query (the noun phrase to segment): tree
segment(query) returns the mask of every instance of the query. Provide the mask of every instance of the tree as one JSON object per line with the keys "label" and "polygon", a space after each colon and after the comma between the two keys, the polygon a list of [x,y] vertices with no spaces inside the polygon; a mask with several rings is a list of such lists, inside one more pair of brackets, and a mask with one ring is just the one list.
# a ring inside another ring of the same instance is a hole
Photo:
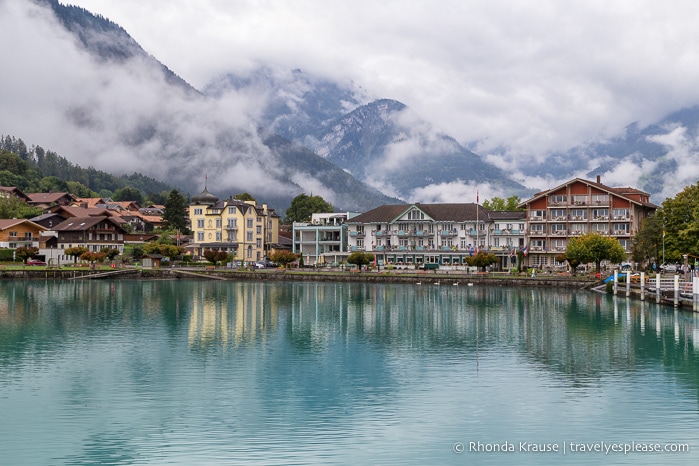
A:
{"label": "tree", "polygon": [[169,196],[171,192],[163,191],[159,193],[149,193],[144,201],[147,206],[152,204],[159,205],[165,205]]}
{"label": "tree", "polygon": [[348,257],[346,261],[348,263],[357,265],[360,271],[361,271],[362,266],[366,265],[370,263],[374,262],[375,259],[373,254],[365,252],[357,251],[351,253]]}
{"label": "tree", "polygon": [[187,223],[187,206],[184,198],[176,189],[171,191],[165,204],[165,208],[163,214],[163,219],[169,228],[179,231],[186,234],[188,232]]}
{"label": "tree", "polygon": [[661,218],[665,234],[665,254],[668,261],[680,261],[683,254],[699,255],[699,209],[699,181],[694,185],[688,186],[673,198],[669,198],[664,201],[660,210],[655,213]]}
{"label": "tree", "polygon": [[276,251],[271,253],[269,257],[270,260],[284,267],[286,267],[291,263],[295,261],[299,256],[290,251]]}
{"label": "tree", "polygon": [[66,182],[60,179],[55,176],[48,176],[41,179],[39,183],[39,191],[44,192],[68,192],[69,190],[68,186]]}
{"label": "tree", "polygon": [[558,262],[568,262],[568,263],[571,268],[571,269],[573,276],[576,272],[577,268],[580,264],[579,260],[575,258],[572,258],[568,257],[566,253],[564,253],[556,255],[554,259]]}
{"label": "tree", "polygon": [[138,189],[127,186],[115,191],[112,197],[113,201],[132,201],[142,205],[144,200],[143,194]]}
{"label": "tree", "polygon": [[509,211],[524,210],[517,207],[521,201],[520,197],[515,195],[507,198],[507,200],[499,197],[494,197],[490,200],[485,200],[483,203],[483,207],[489,210],[498,211]]}
{"label": "tree", "polygon": [[203,253],[204,257],[211,263],[215,266],[218,262],[222,262],[228,260],[229,254],[225,251],[217,251],[209,249],[205,249]]}
{"label": "tree", "polygon": [[161,243],[155,242],[150,242],[145,244],[144,244],[142,249],[145,254],[159,254],[173,260],[182,255],[185,251],[184,247]]}
{"label": "tree", "polygon": [[488,266],[497,262],[497,257],[492,253],[487,253],[483,251],[479,251],[476,255],[472,256],[466,258],[466,261],[469,266],[474,266],[483,269]]}
{"label": "tree", "polygon": [[106,258],[105,254],[98,252],[87,251],[80,255],[80,260],[92,263],[97,262],[101,262]]}
{"label": "tree", "polygon": [[83,254],[89,251],[88,248],[80,246],[75,246],[77,247],[68,248],[64,251],[65,255],[73,256],[74,258],[74,262],[77,262],[77,259],[83,255],[81,254]]}
{"label": "tree", "polygon": [[15,249],[15,256],[21,259],[24,263],[28,259],[35,257],[38,254],[39,250],[37,247],[29,246],[23,246]]}
{"label": "tree", "polygon": [[290,206],[286,211],[286,216],[290,222],[306,222],[311,220],[311,215],[314,213],[326,213],[333,212],[333,206],[329,203],[319,196],[309,196],[305,194],[300,194],[293,199]]}
{"label": "tree", "polygon": [[21,218],[32,218],[40,215],[43,213],[43,209],[27,205],[24,201],[13,197],[0,197],[0,218],[4,219]]}
{"label": "tree", "polygon": [[662,218],[657,214],[643,220],[641,227],[634,237],[632,243],[632,256],[634,261],[639,263],[650,262],[658,262],[662,256],[661,249],[662,249],[663,231]]}
{"label": "tree", "polygon": [[90,198],[99,197],[97,193],[91,190],[81,183],[74,181],[68,181],[66,184],[68,189],[67,191],[77,197],[82,198]]}
{"label": "tree", "polygon": [[104,254],[104,255],[107,259],[111,261],[117,256],[121,253],[120,252],[117,248],[105,248],[107,247],[100,249],[100,253]]}
{"label": "tree", "polygon": [[250,194],[246,192],[242,193],[240,193],[233,196],[233,199],[244,201],[251,201],[256,202],[256,199]]}
{"label": "tree", "polygon": [[595,263],[597,273],[599,273],[601,261],[608,260],[612,263],[620,263],[626,259],[626,251],[616,239],[609,237],[603,236],[598,233],[588,233],[569,240],[566,250],[566,256],[570,259],[578,261],[580,264]]}

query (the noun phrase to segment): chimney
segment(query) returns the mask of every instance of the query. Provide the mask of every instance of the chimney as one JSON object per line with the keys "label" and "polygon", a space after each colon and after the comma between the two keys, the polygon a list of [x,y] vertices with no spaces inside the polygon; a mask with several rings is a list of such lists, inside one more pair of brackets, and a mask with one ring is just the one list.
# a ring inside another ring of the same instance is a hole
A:
{"label": "chimney", "polygon": [[597,184],[600,184],[601,182],[601,177],[602,176],[598,175],[597,174],[596,179]]}

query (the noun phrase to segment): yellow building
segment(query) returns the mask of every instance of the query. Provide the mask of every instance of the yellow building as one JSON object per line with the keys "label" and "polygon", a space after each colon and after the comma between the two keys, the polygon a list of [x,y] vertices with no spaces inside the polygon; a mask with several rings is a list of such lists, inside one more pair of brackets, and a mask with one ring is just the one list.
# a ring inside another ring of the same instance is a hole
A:
{"label": "yellow building", "polygon": [[258,205],[253,201],[242,201],[231,198],[220,200],[205,188],[203,192],[192,197],[192,201],[189,207],[189,214],[194,242],[190,249],[195,257],[203,257],[203,252],[207,249],[225,251],[231,253],[236,261],[260,261],[266,259],[272,246],[278,242],[279,216],[265,204]]}

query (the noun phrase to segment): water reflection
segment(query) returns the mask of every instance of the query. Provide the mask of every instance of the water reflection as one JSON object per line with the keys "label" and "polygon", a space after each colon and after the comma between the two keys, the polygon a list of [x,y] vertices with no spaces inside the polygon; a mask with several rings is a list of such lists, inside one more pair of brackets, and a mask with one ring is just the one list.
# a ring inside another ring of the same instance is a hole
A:
{"label": "water reflection", "polygon": [[[448,442],[469,435],[488,440],[530,435],[535,442],[565,434],[581,436],[605,432],[628,437],[640,432],[694,433],[699,425],[696,406],[699,399],[699,316],[646,302],[583,291],[473,287],[316,283],[184,282],[0,282],[0,410],[7,422],[0,426],[0,449],[17,463],[225,463],[233,457],[259,463],[366,462],[429,464],[455,461]],[[650,412],[637,409],[644,403],[663,402],[663,410]]]}

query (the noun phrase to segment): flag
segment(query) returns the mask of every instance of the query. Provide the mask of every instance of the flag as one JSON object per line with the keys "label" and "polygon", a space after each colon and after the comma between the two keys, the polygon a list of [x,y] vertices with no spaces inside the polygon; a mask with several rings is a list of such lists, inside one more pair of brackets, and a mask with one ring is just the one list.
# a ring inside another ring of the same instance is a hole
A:
{"label": "flag", "polygon": [[479,194],[477,189],[477,205],[479,202]]}
{"label": "flag", "polygon": [[524,256],[527,256],[527,248],[525,245],[522,249]]}

